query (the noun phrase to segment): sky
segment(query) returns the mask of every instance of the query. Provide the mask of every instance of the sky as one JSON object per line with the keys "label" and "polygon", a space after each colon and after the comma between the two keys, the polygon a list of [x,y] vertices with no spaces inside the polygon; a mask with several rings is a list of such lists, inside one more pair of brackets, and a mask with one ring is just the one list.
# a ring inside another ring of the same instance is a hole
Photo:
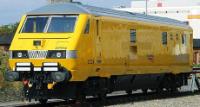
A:
{"label": "sky", "polygon": [[[2,25],[14,23],[19,21],[22,15],[31,10],[36,9],[40,7],[49,4],[45,1],[47,0],[0,0],[0,25]],[[84,3],[85,4],[97,6],[102,7],[111,8],[115,6],[126,5],[130,4],[130,1],[132,0],[77,0],[75,1],[80,1]]]}
{"label": "sky", "polygon": [[[32,10],[36,9],[40,7],[48,4],[47,1],[48,0],[0,0],[0,25],[2,25],[14,23],[19,21],[22,15],[23,15],[27,12],[31,10]],[[78,1],[83,3],[84,4],[92,5],[95,6],[108,8],[112,8],[120,6],[130,6],[130,2],[133,0],[75,0],[73,1]],[[159,0],[161,1],[165,1],[170,2],[170,5],[186,5],[196,2],[198,2],[200,6],[200,0],[193,0],[195,1],[189,0]],[[155,0],[148,0],[151,1],[157,1]],[[135,0],[138,1],[142,1],[140,0]]]}

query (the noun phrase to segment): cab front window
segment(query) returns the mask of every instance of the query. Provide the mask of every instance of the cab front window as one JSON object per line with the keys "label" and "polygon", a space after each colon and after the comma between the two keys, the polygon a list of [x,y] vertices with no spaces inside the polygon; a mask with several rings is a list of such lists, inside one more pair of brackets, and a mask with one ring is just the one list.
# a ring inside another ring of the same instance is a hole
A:
{"label": "cab front window", "polygon": [[70,32],[68,33],[73,32],[74,32],[74,28],[76,20],[76,17],[52,17],[50,24],[48,28],[48,31],[46,32],[62,32],[60,33],[65,32]]}
{"label": "cab front window", "polygon": [[48,17],[28,17],[26,21],[22,30],[22,33],[39,33],[44,32],[45,27],[48,19]]}
{"label": "cab front window", "polygon": [[75,25],[77,18],[76,16],[68,15],[62,15],[58,16],[27,16],[26,20],[21,31],[21,33],[47,33],[45,32],[50,33],[73,33],[74,31]]}

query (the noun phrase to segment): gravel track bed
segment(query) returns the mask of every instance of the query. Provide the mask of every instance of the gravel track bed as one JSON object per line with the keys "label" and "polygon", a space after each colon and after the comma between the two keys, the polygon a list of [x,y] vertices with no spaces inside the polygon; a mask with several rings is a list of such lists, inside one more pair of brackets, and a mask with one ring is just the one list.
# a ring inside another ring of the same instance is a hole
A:
{"label": "gravel track bed", "polygon": [[22,101],[23,98],[21,92],[17,91],[14,91],[10,89],[6,89],[4,90],[0,90],[0,103],[10,102],[13,101]]}
{"label": "gravel track bed", "polygon": [[[189,84],[190,85],[182,87],[180,90],[182,92],[173,94],[169,93],[165,93],[143,96],[135,96],[134,98],[134,95],[132,96],[131,97],[132,100],[128,100],[126,98],[123,100],[127,100],[128,101],[120,102],[120,101],[116,104],[112,104],[105,107],[200,107],[200,92],[197,91],[193,92],[191,90],[191,85],[192,83],[190,79],[189,81],[188,80]],[[193,86],[194,90],[198,90],[197,89],[196,85]]]}
{"label": "gravel track bed", "polygon": [[171,94],[167,95],[163,94],[156,95],[158,94],[147,96],[141,96],[134,98],[134,96],[131,97],[133,98],[124,98],[124,99],[120,101],[121,100],[116,101],[118,100],[114,101],[119,103],[116,104],[112,103],[106,106],[107,107],[200,107],[200,94],[199,92],[197,93],[188,92],[184,93],[177,93],[174,95]]}

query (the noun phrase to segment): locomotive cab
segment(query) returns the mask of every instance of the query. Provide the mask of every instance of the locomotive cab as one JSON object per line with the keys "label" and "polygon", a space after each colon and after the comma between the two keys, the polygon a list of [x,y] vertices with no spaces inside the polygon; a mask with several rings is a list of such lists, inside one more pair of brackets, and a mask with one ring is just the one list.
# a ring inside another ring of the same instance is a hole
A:
{"label": "locomotive cab", "polygon": [[[67,80],[73,79],[71,72],[74,71],[76,65],[75,60],[77,60],[78,48],[81,48],[78,45],[80,36],[84,31],[88,29],[88,15],[81,15],[63,14],[61,15],[27,15],[23,17],[21,22],[16,33],[10,48],[10,57],[9,61],[10,65],[10,69],[14,72],[7,72],[6,79],[10,81],[16,81],[20,80],[26,81],[26,80],[30,81],[31,79],[34,83],[39,77],[39,73],[45,80],[39,80],[47,83],[60,82]],[[44,75],[40,74],[43,72]]]}

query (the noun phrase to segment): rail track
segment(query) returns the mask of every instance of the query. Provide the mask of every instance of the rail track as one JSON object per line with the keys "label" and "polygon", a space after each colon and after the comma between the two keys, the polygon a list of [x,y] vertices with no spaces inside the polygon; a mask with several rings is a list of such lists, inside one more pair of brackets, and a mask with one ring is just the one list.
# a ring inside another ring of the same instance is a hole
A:
{"label": "rail track", "polygon": [[196,95],[200,95],[200,91],[199,91],[197,86],[191,87],[192,85],[192,79],[189,79],[188,82],[189,82],[188,86],[185,86],[178,90],[179,91],[173,92],[166,91],[160,92],[154,92],[148,91],[148,93],[142,93],[142,91],[134,91],[133,94],[129,95],[128,95],[123,91],[115,92],[111,94],[108,94],[105,102],[103,102],[97,98],[87,97],[85,103],[79,103],[72,100],[68,101],[60,100],[50,100],[46,105],[42,105],[37,102],[30,102],[32,103],[26,102],[16,102],[14,103],[10,102],[6,104],[0,104],[0,107],[4,106],[15,107],[39,107],[43,106],[52,107],[98,107],[115,105],[122,104],[131,103],[135,103],[139,102],[148,101],[159,99],[166,99],[183,97]]}
{"label": "rail track", "polygon": [[125,92],[119,92],[112,94],[111,94],[107,97],[105,102],[103,104],[99,99],[95,98],[87,98],[86,102],[84,103],[79,103],[72,100],[67,102],[65,101],[60,101],[62,100],[56,101],[51,101],[46,104],[47,105],[42,105],[38,103],[17,104],[19,105],[13,104],[13,105],[11,104],[7,106],[14,107],[39,107],[43,106],[52,107],[98,107],[114,105],[121,104],[132,103],[145,101],[149,100],[162,99],[167,99],[181,97],[197,95],[200,95],[200,92],[196,90],[197,91],[192,92],[187,90],[188,91],[184,91],[170,92],[165,91],[160,93],[154,92],[150,92],[146,94],[145,93],[141,93],[137,92],[130,95],[125,94]]}

